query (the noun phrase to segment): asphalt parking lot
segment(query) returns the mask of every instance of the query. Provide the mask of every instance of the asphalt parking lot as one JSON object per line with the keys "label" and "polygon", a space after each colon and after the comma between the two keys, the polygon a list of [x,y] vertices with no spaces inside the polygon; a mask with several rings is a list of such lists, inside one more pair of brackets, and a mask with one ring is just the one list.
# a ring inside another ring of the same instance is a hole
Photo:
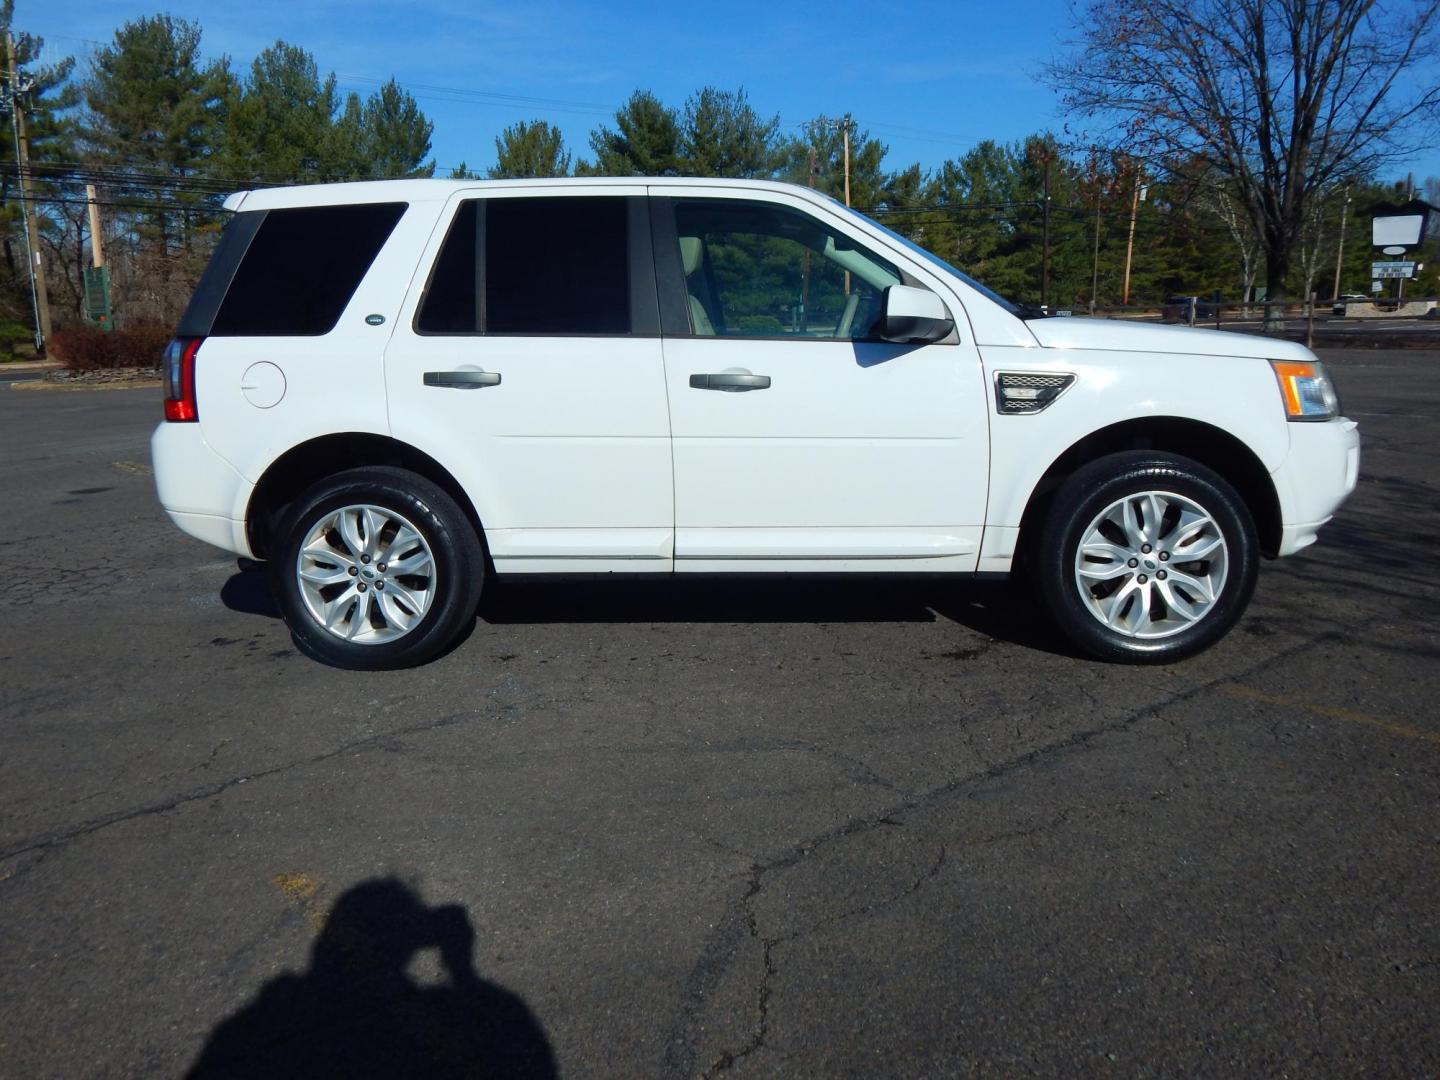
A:
{"label": "asphalt parking lot", "polygon": [[1024,1075],[1440,1074],[1440,639],[1440,351],[1326,353],[1364,440],[1361,488],[1311,551],[1265,568],[1251,613],[1218,648],[1173,668],[1123,669],[1066,656],[1012,591],[937,585],[518,586],[489,593],[472,636],[444,659],[417,671],[358,675],[321,668],[295,653],[258,576],[173,529],[154,501],[146,440],[159,412],[158,391],[0,392],[5,571],[0,587],[0,1076],[235,1075]]}

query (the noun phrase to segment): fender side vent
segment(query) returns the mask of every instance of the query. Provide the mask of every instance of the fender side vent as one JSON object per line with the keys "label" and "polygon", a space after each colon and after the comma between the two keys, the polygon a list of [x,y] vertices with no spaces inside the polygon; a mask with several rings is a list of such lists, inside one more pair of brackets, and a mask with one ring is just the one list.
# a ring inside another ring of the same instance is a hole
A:
{"label": "fender side vent", "polygon": [[1027,415],[1041,412],[1057,399],[1075,380],[1075,375],[1067,373],[999,372],[995,376],[996,408],[1001,415]]}

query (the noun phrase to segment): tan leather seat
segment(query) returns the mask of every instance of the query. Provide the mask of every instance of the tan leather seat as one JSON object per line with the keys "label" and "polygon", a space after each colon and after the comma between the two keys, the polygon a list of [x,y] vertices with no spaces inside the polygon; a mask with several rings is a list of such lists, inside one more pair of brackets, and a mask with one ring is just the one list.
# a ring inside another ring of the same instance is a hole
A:
{"label": "tan leather seat", "polygon": [[683,269],[686,276],[692,333],[698,336],[715,336],[714,327],[702,303],[690,286],[690,279],[700,266],[703,255],[703,242],[700,237],[690,236],[681,236],[679,240]]}

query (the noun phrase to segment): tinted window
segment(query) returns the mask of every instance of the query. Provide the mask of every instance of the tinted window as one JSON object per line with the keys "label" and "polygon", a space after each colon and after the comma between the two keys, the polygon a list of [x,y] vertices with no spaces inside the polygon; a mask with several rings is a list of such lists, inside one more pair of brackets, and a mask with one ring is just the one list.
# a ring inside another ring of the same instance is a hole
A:
{"label": "tinted window", "polygon": [[483,325],[487,334],[622,334],[630,332],[629,272],[627,250],[627,200],[617,197],[547,197],[487,200],[483,231],[485,248]]}
{"label": "tinted window", "polygon": [[690,310],[691,332],[698,336],[746,336],[865,340],[881,310],[885,288],[902,282],[897,267],[860,246],[849,237],[807,214],[771,203],[689,199],[675,203],[676,224]]}
{"label": "tinted window", "polygon": [[332,329],[406,207],[402,202],[273,210],[267,213],[229,286],[211,329],[211,334],[232,336],[323,335]]}
{"label": "tinted window", "polygon": [[476,244],[479,203],[473,200],[462,203],[449,230],[430,277],[416,322],[416,329],[421,332],[439,334],[472,333],[478,330]]}

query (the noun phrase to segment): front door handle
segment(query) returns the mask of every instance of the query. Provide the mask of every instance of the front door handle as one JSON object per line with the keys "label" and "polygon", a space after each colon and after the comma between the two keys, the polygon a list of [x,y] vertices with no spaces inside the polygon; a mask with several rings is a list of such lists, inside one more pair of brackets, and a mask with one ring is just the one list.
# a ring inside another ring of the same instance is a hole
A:
{"label": "front door handle", "polygon": [[737,392],[768,389],[771,385],[771,377],[763,375],[723,373],[691,374],[689,378],[689,387],[697,389]]}
{"label": "front door handle", "polygon": [[502,382],[500,373],[471,370],[457,370],[455,371],[435,371],[425,372],[423,376],[424,385],[443,388],[472,389],[498,385]]}

